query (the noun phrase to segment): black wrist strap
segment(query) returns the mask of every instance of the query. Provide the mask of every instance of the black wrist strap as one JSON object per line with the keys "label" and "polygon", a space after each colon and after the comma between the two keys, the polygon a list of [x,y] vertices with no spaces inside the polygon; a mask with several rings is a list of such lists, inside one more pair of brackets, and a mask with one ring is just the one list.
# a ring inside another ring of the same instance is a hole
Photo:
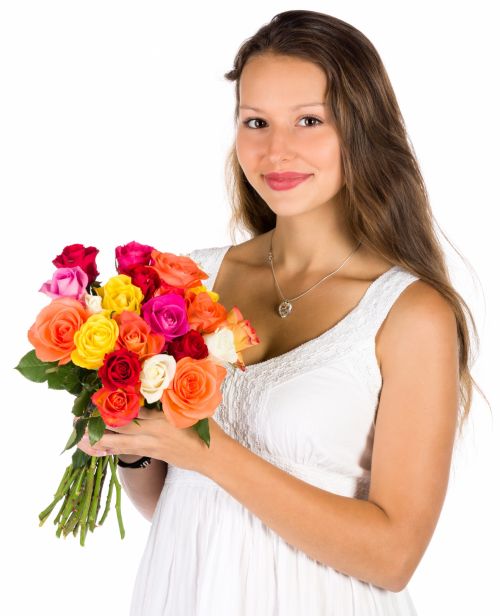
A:
{"label": "black wrist strap", "polygon": [[143,468],[151,464],[151,457],[145,456],[144,456],[139,459],[133,462],[129,463],[122,461],[119,457],[118,460],[118,466],[126,468]]}

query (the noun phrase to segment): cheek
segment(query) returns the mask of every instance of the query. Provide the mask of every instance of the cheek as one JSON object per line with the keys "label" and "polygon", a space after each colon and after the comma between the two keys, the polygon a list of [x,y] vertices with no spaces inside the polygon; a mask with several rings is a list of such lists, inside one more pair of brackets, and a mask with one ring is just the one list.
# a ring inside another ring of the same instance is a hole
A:
{"label": "cheek", "polygon": [[332,169],[340,166],[341,156],[340,148],[337,138],[329,134],[318,135],[310,144],[309,143],[312,154],[320,167]]}
{"label": "cheek", "polygon": [[236,135],[235,144],[236,154],[241,167],[244,169],[251,166],[253,160],[257,157],[258,145],[255,139],[252,135],[245,133],[243,129],[239,129]]}

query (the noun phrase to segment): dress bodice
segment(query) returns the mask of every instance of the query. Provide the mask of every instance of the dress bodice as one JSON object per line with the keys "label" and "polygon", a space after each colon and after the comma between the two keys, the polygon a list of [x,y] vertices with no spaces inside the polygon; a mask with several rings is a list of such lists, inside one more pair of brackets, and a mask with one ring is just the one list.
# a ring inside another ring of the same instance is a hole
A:
{"label": "dress bodice", "polygon": [[[398,296],[417,277],[400,266],[394,266],[372,282],[356,306],[336,324],[316,337],[278,356],[247,366],[244,371],[227,364],[228,373],[222,385],[223,399],[213,417],[230,436],[273,464],[318,487],[347,496],[366,498],[368,494],[376,412],[382,384],[382,379],[375,352],[375,338],[378,330]],[[212,290],[221,262],[230,245],[196,250],[188,255],[209,275],[204,286]]]}

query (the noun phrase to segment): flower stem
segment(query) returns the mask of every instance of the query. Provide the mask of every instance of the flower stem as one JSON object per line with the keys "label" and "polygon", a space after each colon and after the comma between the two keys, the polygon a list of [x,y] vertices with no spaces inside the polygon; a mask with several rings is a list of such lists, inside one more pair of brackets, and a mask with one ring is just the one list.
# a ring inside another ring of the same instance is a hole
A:
{"label": "flower stem", "polygon": [[108,460],[108,456],[100,457],[98,462],[96,476],[92,498],[92,500],[88,518],[89,530],[93,532],[96,525],[96,519],[99,502],[100,501],[101,487],[106,474],[106,468]]}
{"label": "flower stem", "polygon": [[[114,483],[112,478],[111,477],[108,486],[108,490],[106,502],[104,511],[101,518],[98,523],[99,526],[101,526],[106,518],[108,514],[110,507],[112,495],[114,487]],[[111,469],[111,461],[109,465]]]}
{"label": "flower stem", "polygon": [[86,468],[85,466],[78,470],[76,474],[75,473],[76,478],[72,484],[70,492],[68,501],[62,513],[61,520],[57,529],[56,534],[59,537],[66,523],[71,512],[74,508],[80,494],[82,481],[85,473]]}
{"label": "flower stem", "polygon": [[66,469],[62,479],[54,495],[54,498],[50,505],[39,514],[40,526],[42,526],[56,505],[65,495],[68,489],[69,485],[71,485],[72,473],[73,470],[70,464]]}
{"label": "flower stem", "polygon": [[120,533],[121,538],[123,539],[125,535],[125,531],[122,518],[121,511],[121,486],[118,479],[116,472],[116,467],[118,456],[111,456],[110,461],[110,467],[112,475],[112,480],[115,484],[116,490],[116,499],[115,506]]}
{"label": "flower stem", "polygon": [[73,531],[76,526],[78,525],[79,519],[78,511],[72,511],[66,523],[63,528],[62,532],[64,537],[66,537],[69,533]]}
{"label": "flower stem", "polygon": [[56,517],[54,520],[54,524],[57,525],[64,509],[69,499],[69,492],[67,492],[64,498],[63,504],[62,504]]}
{"label": "flower stem", "polygon": [[97,458],[93,455],[90,465],[86,474],[85,490],[83,499],[82,500],[81,513],[79,517],[80,523],[80,545],[84,547],[85,537],[87,532],[88,524],[87,518],[91,503],[91,499],[94,485],[94,475],[96,468]]}

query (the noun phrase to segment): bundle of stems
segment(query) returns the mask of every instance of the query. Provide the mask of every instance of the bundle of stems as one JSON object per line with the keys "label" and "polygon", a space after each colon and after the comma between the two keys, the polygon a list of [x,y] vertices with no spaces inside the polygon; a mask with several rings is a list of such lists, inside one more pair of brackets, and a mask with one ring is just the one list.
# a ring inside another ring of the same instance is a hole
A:
{"label": "bundle of stems", "polygon": [[[116,495],[115,506],[121,539],[125,537],[125,532],[121,512],[121,487],[117,475],[117,468],[118,456],[113,455],[109,456],[95,457],[79,452],[80,463],[73,462],[67,467],[53,498],[52,502],[39,514],[40,526],[42,526],[58,503],[63,500],[54,522],[57,526],[56,537],[65,537],[72,532],[75,537],[80,530],[80,545],[84,546],[88,530],[93,532],[96,526],[101,526],[106,518],[110,509],[113,491]],[[101,495],[109,467],[110,473],[107,496],[104,510],[98,522],[97,517],[101,504]]]}

